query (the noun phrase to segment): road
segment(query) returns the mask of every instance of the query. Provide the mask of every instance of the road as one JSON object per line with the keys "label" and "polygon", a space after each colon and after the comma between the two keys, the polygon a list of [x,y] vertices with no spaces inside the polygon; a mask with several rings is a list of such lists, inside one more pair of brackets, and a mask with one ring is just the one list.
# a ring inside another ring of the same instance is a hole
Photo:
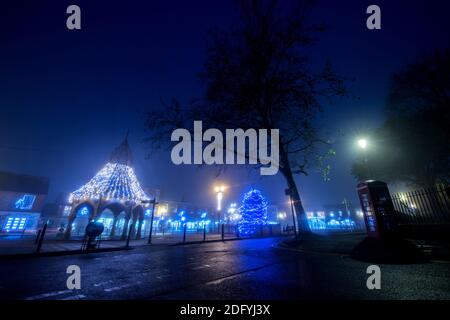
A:
{"label": "road", "polygon": [[[381,265],[381,290],[368,290],[366,286],[368,263],[359,262],[341,254],[302,252],[280,249],[277,245],[281,238],[258,239],[177,246],[146,246],[127,251],[71,256],[34,258],[26,260],[0,261],[0,299],[26,299],[30,300],[61,299],[275,299],[318,299],[323,298],[336,299],[450,299],[450,264],[445,262],[434,262],[410,265]],[[78,265],[81,269],[81,290],[68,290],[66,286],[66,268],[70,265]]]}

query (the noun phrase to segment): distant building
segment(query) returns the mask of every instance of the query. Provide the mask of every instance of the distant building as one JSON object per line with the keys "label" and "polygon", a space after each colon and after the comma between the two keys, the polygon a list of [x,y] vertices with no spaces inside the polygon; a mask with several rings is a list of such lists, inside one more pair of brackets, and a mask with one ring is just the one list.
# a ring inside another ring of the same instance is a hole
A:
{"label": "distant building", "polygon": [[43,206],[41,214],[41,221],[44,221],[48,223],[47,233],[58,232],[58,229],[65,227],[67,222],[67,217],[70,213],[71,209],[71,205],[68,205],[67,200],[69,195],[65,193],[61,193],[57,198],[55,202],[47,203]]}
{"label": "distant building", "polygon": [[5,172],[0,171],[0,235],[31,233],[35,233],[39,220],[48,192],[49,186],[49,182],[48,178]]}
{"label": "distant building", "polygon": [[321,210],[307,211],[306,213],[310,228],[313,230],[330,229],[364,229],[364,223],[361,209],[358,204],[357,206],[345,200],[341,203],[323,205]]}
{"label": "distant building", "polygon": [[278,206],[274,205],[268,205],[267,208],[267,221],[270,223],[275,223],[279,222],[280,219],[278,210]]}
{"label": "distant building", "polygon": [[[188,230],[196,230],[201,228],[205,225],[212,229],[219,219],[217,211],[213,207],[201,206],[196,205],[186,202],[160,200],[155,211],[154,219],[154,229],[161,230],[163,229],[171,231],[176,231],[180,230],[185,222]],[[146,224],[145,233],[149,233],[149,224]],[[146,217],[151,215],[151,210],[146,210]],[[222,214],[221,221],[225,218]]]}

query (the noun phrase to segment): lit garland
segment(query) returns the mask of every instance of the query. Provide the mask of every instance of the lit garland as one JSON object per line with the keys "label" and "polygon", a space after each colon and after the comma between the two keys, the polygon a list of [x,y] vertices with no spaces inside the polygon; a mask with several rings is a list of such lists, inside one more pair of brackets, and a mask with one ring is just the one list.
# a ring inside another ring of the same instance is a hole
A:
{"label": "lit garland", "polygon": [[239,209],[242,218],[239,224],[239,233],[244,236],[253,234],[257,231],[257,227],[260,226],[265,225],[267,221],[267,210],[268,202],[264,197],[259,190],[253,189],[244,195],[242,205]]}
{"label": "lit garland", "polygon": [[102,199],[107,201],[112,200],[133,201],[137,202],[150,199],[142,189],[132,168],[128,165],[116,163],[107,163],[105,167],[100,170],[91,180],[79,189],[71,193],[69,197],[69,202],[79,201],[89,199],[98,199],[102,196]]}

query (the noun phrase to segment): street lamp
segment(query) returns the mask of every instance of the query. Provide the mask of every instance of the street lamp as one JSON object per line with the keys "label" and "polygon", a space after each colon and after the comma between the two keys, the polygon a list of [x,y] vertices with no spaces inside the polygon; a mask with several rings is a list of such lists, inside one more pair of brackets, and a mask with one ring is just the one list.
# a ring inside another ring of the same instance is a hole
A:
{"label": "street lamp", "polygon": [[217,210],[220,212],[222,209],[222,204],[223,194],[225,190],[226,187],[222,185],[220,186],[216,186],[215,189],[217,200]]}
{"label": "street lamp", "polygon": [[226,188],[224,185],[219,185],[221,186],[216,186],[214,190],[215,190],[216,194],[217,203],[218,221],[218,231],[220,234],[220,230],[219,227],[221,218],[222,202],[224,192]]}
{"label": "street lamp", "polygon": [[362,138],[360,139],[359,139],[357,143],[358,143],[358,146],[362,149],[366,149],[368,145],[368,143],[367,139],[363,138]]}

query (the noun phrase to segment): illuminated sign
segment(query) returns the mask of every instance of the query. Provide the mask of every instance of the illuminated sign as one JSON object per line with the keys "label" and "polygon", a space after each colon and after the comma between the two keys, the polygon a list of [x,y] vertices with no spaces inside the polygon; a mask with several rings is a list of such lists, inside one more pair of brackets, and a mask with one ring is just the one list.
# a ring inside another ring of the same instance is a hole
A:
{"label": "illuminated sign", "polygon": [[15,203],[15,207],[16,209],[25,210],[31,210],[33,206],[36,197],[35,195],[31,195],[25,194],[27,195],[23,195],[23,197],[18,199]]}

